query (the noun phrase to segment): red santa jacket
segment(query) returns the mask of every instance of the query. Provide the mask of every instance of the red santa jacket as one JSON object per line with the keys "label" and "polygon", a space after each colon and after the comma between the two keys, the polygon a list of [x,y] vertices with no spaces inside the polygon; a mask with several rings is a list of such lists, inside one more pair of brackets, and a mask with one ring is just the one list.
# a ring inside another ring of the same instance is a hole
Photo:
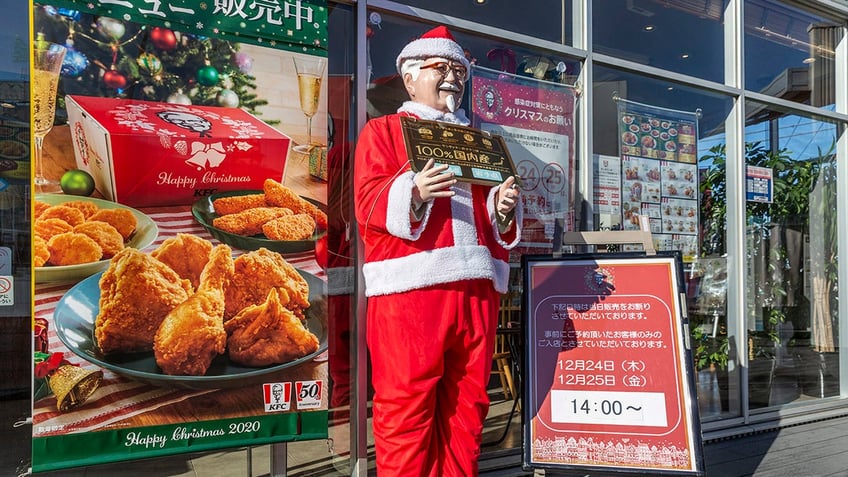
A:
{"label": "red santa jacket", "polygon": [[370,120],[362,130],[356,147],[354,176],[356,216],[365,252],[364,272],[366,296],[392,294],[439,284],[471,279],[490,279],[497,291],[503,293],[507,291],[509,274],[508,254],[520,241],[521,206],[515,208],[515,225],[506,234],[499,233],[496,221],[495,197],[498,187],[459,182],[452,187],[456,194],[450,198],[438,198],[426,204],[422,221],[415,223],[410,220],[410,206],[415,177],[408,160],[399,117],[403,115],[467,125],[467,120],[461,110],[455,114],[446,114],[418,103],[408,102],[397,113]]}

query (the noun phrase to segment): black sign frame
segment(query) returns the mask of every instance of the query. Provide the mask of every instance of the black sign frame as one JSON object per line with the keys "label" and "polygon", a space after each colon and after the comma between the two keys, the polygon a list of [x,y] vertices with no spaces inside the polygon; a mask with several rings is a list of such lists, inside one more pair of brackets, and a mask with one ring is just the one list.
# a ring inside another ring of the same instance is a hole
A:
{"label": "black sign frame", "polygon": [[401,116],[401,124],[408,156],[413,171],[420,172],[431,158],[438,164],[447,164],[458,180],[466,182],[490,185],[500,184],[512,175],[518,184],[520,179],[503,138],[475,128],[448,123],[425,120],[407,116]]}

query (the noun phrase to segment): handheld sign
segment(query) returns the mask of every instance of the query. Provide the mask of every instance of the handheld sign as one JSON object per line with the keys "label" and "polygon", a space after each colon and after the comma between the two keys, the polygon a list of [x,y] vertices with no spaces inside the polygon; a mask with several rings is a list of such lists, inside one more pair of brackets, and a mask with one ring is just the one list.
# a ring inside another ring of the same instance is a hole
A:
{"label": "handheld sign", "polygon": [[402,129],[409,158],[413,171],[419,172],[431,158],[438,164],[447,164],[457,180],[483,184],[498,184],[513,175],[518,183],[519,177],[502,137],[484,132],[475,128],[402,116],[401,121]]}
{"label": "handheld sign", "polygon": [[523,409],[524,437],[524,463],[526,467],[578,470],[582,472],[625,472],[655,475],[704,475],[704,463],[692,358],[688,343],[688,322],[685,314],[680,252],[661,252],[651,257],[640,254],[584,254],[560,258],[524,255],[525,377]]}

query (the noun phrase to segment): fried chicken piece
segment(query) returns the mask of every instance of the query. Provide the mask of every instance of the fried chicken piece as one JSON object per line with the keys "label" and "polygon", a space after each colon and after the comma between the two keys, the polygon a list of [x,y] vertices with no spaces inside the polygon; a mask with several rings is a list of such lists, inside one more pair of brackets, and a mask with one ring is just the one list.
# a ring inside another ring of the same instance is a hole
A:
{"label": "fried chicken piece", "polygon": [[257,235],[262,233],[262,225],[269,221],[282,216],[293,214],[290,209],[278,207],[260,207],[258,208],[248,209],[238,213],[223,216],[213,219],[213,226],[221,230],[238,235],[247,236]]}
{"label": "fried chicken piece", "polygon": [[41,267],[46,264],[50,257],[50,252],[48,246],[47,241],[37,235],[33,237],[33,267]]}
{"label": "fried chicken piece", "polygon": [[106,259],[112,257],[125,247],[122,235],[111,224],[100,221],[88,221],[74,227],[73,232],[86,235],[96,242],[102,248],[102,258]]}
{"label": "fried chicken piece", "polygon": [[48,242],[48,247],[50,255],[48,263],[58,266],[74,265],[99,261],[103,255],[103,250],[95,241],[86,235],[80,233],[70,232],[54,235]]}
{"label": "fried chicken piece", "polygon": [[75,208],[81,211],[86,219],[90,217],[100,209],[95,203],[87,201],[81,200],[74,201],[69,201],[61,204],[70,207]]}
{"label": "fried chicken piece", "polygon": [[168,238],[157,248],[150,253],[150,255],[171,267],[181,278],[189,280],[195,288],[199,285],[201,273],[209,260],[209,256],[213,246],[211,242],[200,237],[190,234],[179,233],[174,237]]}
{"label": "fried chicken piece", "polygon": [[[284,363],[305,356],[318,350],[319,346],[319,339],[309,331],[303,322],[282,304],[277,288],[272,288],[269,292],[267,298],[262,304],[249,306],[232,319],[226,322],[224,326],[228,335],[227,342],[229,359],[242,365],[258,367]],[[279,294],[285,294],[284,290]]]}
{"label": "fried chicken piece", "polygon": [[253,194],[225,197],[221,197],[213,200],[212,205],[215,212],[219,216],[237,213],[248,209],[269,206],[266,202],[264,194]]}
{"label": "fried chicken piece", "polygon": [[39,219],[34,222],[34,231],[35,235],[39,236],[45,240],[48,240],[56,235],[73,231],[73,227],[62,219],[53,217],[55,218]]}
{"label": "fried chicken piece", "polygon": [[164,373],[171,375],[204,375],[215,357],[223,353],[226,349],[227,334],[224,328],[223,319],[225,304],[224,291],[233,273],[232,249],[226,245],[217,245],[210,254],[208,262],[201,273],[200,284],[196,292],[168,313],[157,330],[154,340],[154,351],[156,362]]}
{"label": "fried chicken piece", "polygon": [[129,239],[135,231],[137,227],[137,219],[131,211],[124,209],[100,209],[89,217],[88,220],[93,220],[107,222],[117,229],[125,241]]}
{"label": "fried chicken piece", "polygon": [[269,291],[274,288],[280,289],[286,293],[280,293],[280,299],[283,305],[301,319],[305,318],[304,311],[309,305],[309,285],[293,266],[286,261],[280,254],[268,250],[263,247],[258,250],[249,252],[238,257],[234,262],[234,273],[232,282],[226,291],[226,308],[224,317],[225,321],[235,316],[246,307],[263,303],[267,298]]}
{"label": "fried chicken piece", "polygon": [[43,220],[51,218],[59,218],[73,227],[82,223],[85,221],[85,217],[82,211],[78,209],[64,205],[54,205],[49,207],[39,215],[39,219]]}
{"label": "fried chicken piece", "polygon": [[190,281],[181,279],[170,267],[140,251],[133,248],[126,248],[113,257],[109,267],[104,273],[99,282],[101,293],[99,304],[99,312],[96,318],[94,335],[99,349],[104,353],[120,352],[124,353],[152,350],[155,335],[161,323],[169,312],[189,297],[193,292]]}
{"label": "fried chicken piece", "polygon": [[34,200],[34,208],[33,219],[39,218],[42,213],[52,205],[45,202],[38,200]]}
{"label": "fried chicken piece", "polygon": [[274,219],[266,223],[262,227],[262,232],[267,238],[272,240],[289,241],[304,240],[310,237],[314,233],[316,226],[315,220],[309,214],[294,214]]}
{"label": "fried chicken piece", "polygon": [[328,226],[328,222],[327,215],[315,205],[308,201],[302,198],[289,188],[274,180],[269,178],[264,181],[263,187],[267,203],[272,206],[285,207],[291,209],[294,214],[304,213],[312,216],[316,223],[319,229],[326,230]]}

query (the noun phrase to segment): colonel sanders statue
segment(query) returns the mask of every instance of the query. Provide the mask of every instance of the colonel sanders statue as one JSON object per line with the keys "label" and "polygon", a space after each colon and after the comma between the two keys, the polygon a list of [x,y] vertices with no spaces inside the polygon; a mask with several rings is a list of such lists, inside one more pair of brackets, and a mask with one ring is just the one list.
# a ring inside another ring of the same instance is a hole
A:
{"label": "colonel sanders statue", "polygon": [[456,109],[462,98],[470,66],[463,50],[443,25],[404,46],[395,63],[410,99],[395,113],[368,121],[357,143],[354,174],[356,215],[365,253],[363,269],[367,307],[367,342],[372,363],[373,405],[373,427],[379,476],[477,476],[483,424],[489,405],[487,392],[501,293],[507,292],[509,272],[508,254],[520,239],[521,207],[516,208],[519,193],[513,176],[497,186],[489,186],[457,181],[446,165],[429,164],[416,173],[411,170],[400,122],[403,116],[467,126],[469,122],[462,109]]}

